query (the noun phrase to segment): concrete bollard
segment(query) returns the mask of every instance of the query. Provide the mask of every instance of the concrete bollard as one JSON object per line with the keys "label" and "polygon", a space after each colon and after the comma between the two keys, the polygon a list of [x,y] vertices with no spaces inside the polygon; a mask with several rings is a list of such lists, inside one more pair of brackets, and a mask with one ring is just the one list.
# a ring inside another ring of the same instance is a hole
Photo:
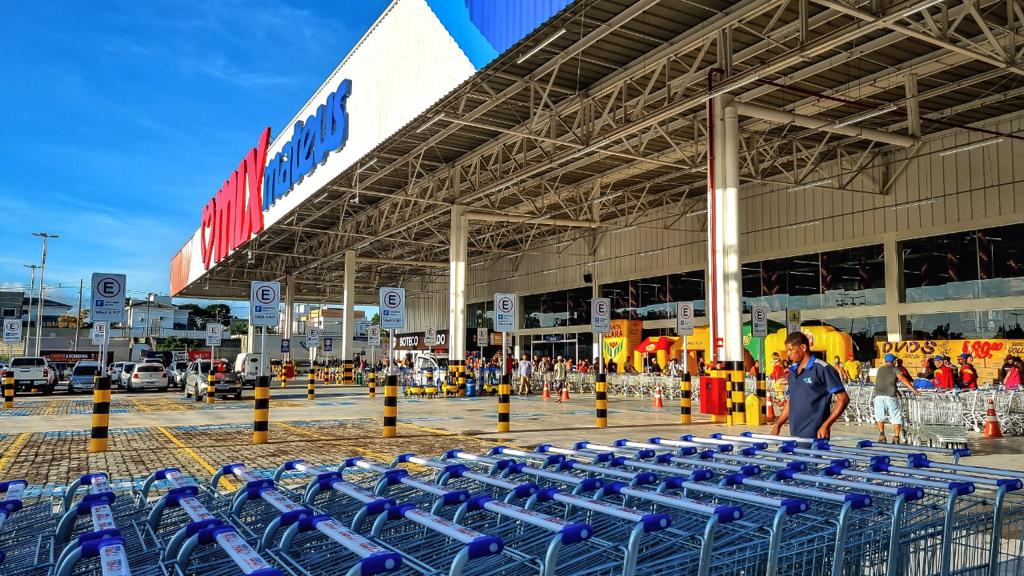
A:
{"label": "concrete bollard", "polygon": [[607,375],[603,373],[596,374],[595,389],[595,426],[598,428],[604,428],[608,426],[607,397]]}
{"label": "concrete bollard", "polygon": [[109,377],[94,377],[93,403],[92,424],[89,447],[89,453],[105,452],[108,448],[109,432],[109,420],[111,399],[110,382]]}
{"label": "concrete bollard", "polygon": [[255,385],[254,394],[255,398],[254,405],[253,444],[264,444],[268,442],[269,432],[270,386],[270,376],[259,376]]}
{"label": "concrete bollard", "polygon": [[398,390],[399,376],[395,375],[389,375],[386,380],[384,393],[383,438],[393,438],[397,436]]}
{"label": "concrete bollard", "polygon": [[499,385],[498,397],[497,420],[497,432],[510,432],[510,408],[511,386],[509,376],[505,375]]}

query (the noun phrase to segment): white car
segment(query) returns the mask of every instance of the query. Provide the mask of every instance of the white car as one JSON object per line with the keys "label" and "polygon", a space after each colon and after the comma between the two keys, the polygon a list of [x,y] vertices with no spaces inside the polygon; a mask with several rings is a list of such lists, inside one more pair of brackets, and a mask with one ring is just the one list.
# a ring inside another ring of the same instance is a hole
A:
{"label": "white car", "polygon": [[112,382],[117,384],[118,388],[123,389],[127,388],[128,383],[137,364],[133,362],[123,362],[116,373],[112,378]]}
{"label": "white car", "polygon": [[127,391],[132,392],[150,389],[158,389],[162,391],[167,391],[169,387],[169,381],[165,369],[162,364],[156,363],[144,363],[135,365],[130,377],[127,382]]}

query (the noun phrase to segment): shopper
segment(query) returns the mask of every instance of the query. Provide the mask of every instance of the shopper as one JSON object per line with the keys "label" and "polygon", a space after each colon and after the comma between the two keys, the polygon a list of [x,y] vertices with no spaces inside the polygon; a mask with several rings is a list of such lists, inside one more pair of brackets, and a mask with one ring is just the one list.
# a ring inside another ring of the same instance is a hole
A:
{"label": "shopper", "polygon": [[618,366],[613,358],[609,358],[605,363],[605,371],[609,374],[618,372]]}
{"label": "shopper", "polygon": [[519,377],[519,383],[518,394],[523,395],[528,395],[530,391],[530,379],[533,373],[533,364],[526,355],[523,355],[519,363],[518,371]]}
{"label": "shopper", "polygon": [[1008,390],[1015,390],[1020,388],[1022,377],[1024,374],[1024,364],[1019,357],[1009,356],[1005,360],[1003,368],[1000,371],[1002,375],[1001,381],[1004,388]]}
{"label": "shopper", "polygon": [[793,363],[787,375],[789,399],[772,429],[772,435],[779,435],[783,424],[790,422],[790,436],[810,439],[817,438],[826,439],[830,437],[832,426],[844,412],[850,401],[849,397],[836,370],[827,363],[814,357],[809,348],[810,344],[806,335],[801,332],[795,332],[788,335],[785,341],[787,355]]}
{"label": "shopper", "polygon": [[861,370],[861,363],[854,359],[853,354],[849,354],[847,361],[843,364],[850,381],[853,382],[859,381]]}
{"label": "shopper", "polygon": [[937,367],[933,374],[932,380],[935,388],[945,390],[952,390],[955,386],[954,372],[952,368],[943,356],[935,356],[934,360]]}
{"label": "shopper", "polygon": [[554,365],[554,382],[557,398],[556,402],[561,402],[561,391],[566,382],[567,372],[567,367],[561,356],[558,357]]}
{"label": "shopper", "polygon": [[973,390],[977,389],[978,383],[978,374],[976,369],[971,362],[973,356],[964,352],[958,357],[959,367],[959,379],[961,388]]}
{"label": "shopper", "polygon": [[847,373],[843,364],[841,361],[839,356],[835,356],[833,360],[833,367],[835,368],[841,379],[843,383],[848,383],[850,380],[849,374]]}
{"label": "shopper", "polygon": [[909,378],[905,376],[896,365],[896,357],[892,354],[885,354],[884,359],[884,364],[877,369],[873,402],[875,423],[879,433],[878,442],[887,442],[885,431],[885,422],[887,417],[893,428],[892,443],[896,444],[900,443],[903,420],[902,408],[899,402],[897,382],[901,382],[906,386],[916,395],[920,394]]}
{"label": "shopper", "polygon": [[772,359],[772,369],[770,377],[774,381],[783,380],[786,376],[786,366],[780,357],[779,352],[773,352]]}
{"label": "shopper", "polygon": [[669,376],[673,378],[677,378],[682,376],[682,371],[680,363],[673,357],[669,362],[667,369]]}

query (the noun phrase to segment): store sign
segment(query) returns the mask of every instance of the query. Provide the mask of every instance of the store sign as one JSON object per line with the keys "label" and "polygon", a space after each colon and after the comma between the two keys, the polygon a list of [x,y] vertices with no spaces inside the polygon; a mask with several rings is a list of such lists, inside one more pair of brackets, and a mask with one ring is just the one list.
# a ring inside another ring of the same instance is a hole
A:
{"label": "store sign", "polygon": [[431,350],[437,352],[443,352],[447,350],[448,344],[447,340],[448,330],[435,330],[435,344],[427,344],[426,332],[401,333],[395,335],[395,349],[402,350]]}
{"label": "store sign", "polygon": [[676,331],[678,336],[689,336],[693,334],[694,328],[694,307],[692,302],[677,302],[676,307]]}
{"label": "store sign", "polygon": [[318,106],[316,114],[296,122],[293,128],[292,137],[267,165],[264,177],[263,198],[262,206],[264,211],[268,210],[277,200],[283,198],[306,176],[327,160],[330,153],[344,147],[348,137],[348,124],[347,101],[351,93],[352,81],[345,78],[334,92],[327,96],[326,103]]}
{"label": "store sign", "polygon": [[1024,357],[1024,339],[965,339],[963,340],[908,340],[892,342],[876,342],[877,354],[876,364],[880,365],[885,354],[892,354],[903,360],[905,365],[912,373],[916,373],[926,359],[939,355],[951,357],[955,366],[960,354],[969,354],[982,382],[989,382],[997,377],[999,369],[1007,356]]}
{"label": "store sign", "polygon": [[610,298],[593,298],[591,302],[591,317],[592,333],[605,334],[610,331],[611,315],[611,302]]}
{"label": "store sign", "polygon": [[262,231],[264,226],[263,214],[280,199],[284,197],[306,176],[327,160],[330,153],[344,147],[348,137],[347,99],[351,93],[351,81],[346,79],[328,97],[326,103],[319,106],[315,114],[295,123],[291,138],[268,163],[267,156],[271,133],[269,126],[263,130],[256,145],[243,158],[218,191],[205,205],[201,214],[200,235],[202,258],[205,269],[225,258],[228,254]]}
{"label": "store sign", "polygon": [[513,332],[516,330],[517,300],[516,294],[504,293],[496,293],[494,301],[494,329],[498,332]]}

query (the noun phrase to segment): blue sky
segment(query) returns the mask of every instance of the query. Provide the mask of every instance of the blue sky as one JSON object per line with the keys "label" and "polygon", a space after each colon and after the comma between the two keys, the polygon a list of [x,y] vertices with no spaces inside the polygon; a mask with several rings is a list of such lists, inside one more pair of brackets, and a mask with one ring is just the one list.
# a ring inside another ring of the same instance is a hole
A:
{"label": "blue sky", "polygon": [[21,265],[40,262],[40,242],[30,232],[44,230],[62,237],[49,242],[46,276],[48,294],[67,301],[77,297],[78,281],[96,271],[127,273],[129,296],[168,292],[168,261],[198,225],[202,205],[220,186],[266,125],[276,134],[383,11],[388,0],[352,0],[342,2],[177,0],[136,2],[18,2],[7,4],[0,27],[0,58],[5,74],[0,103],[7,135],[0,159],[0,203],[4,215],[0,229],[0,287],[27,287],[30,272]]}

